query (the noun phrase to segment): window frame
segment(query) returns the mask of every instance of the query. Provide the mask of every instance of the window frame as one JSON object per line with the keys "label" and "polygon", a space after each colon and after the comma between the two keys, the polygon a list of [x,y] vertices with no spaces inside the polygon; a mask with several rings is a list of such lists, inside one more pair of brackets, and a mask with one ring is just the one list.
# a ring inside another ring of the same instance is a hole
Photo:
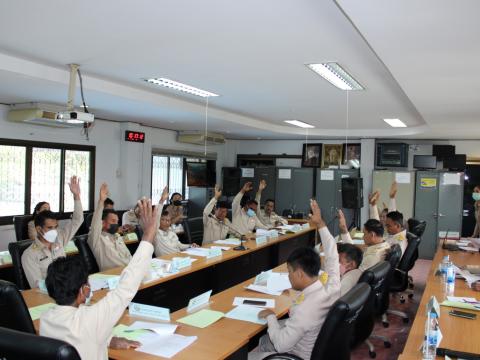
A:
{"label": "window frame", "polygon": [[185,188],[186,177],[186,173],[185,160],[186,156],[181,154],[178,155],[158,153],[155,152],[151,154],[151,162],[150,166],[151,172],[150,170],[151,175],[150,180],[150,197],[152,200],[153,196],[152,186],[153,182],[153,160],[155,156],[162,157],[167,157],[168,161],[167,162],[167,170],[168,168],[167,177],[167,185],[169,189],[170,187],[170,158],[173,157],[178,157],[182,158],[182,198],[185,198],[185,194],[186,186]]}
{"label": "window frame", "polygon": [[70,214],[73,212],[64,212],[64,190],[65,182],[68,181],[65,177],[65,152],[69,150],[86,151],[90,152],[90,186],[88,198],[89,204],[89,209],[93,209],[94,204],[95,174],[96,146],[48,142],[25,140],[21,140],[0,138],[0,145],[26,147],[25,165],[26,163],[25,175],[24,214],[20,214],[5,216],[0,216],[0,225],[12,225],[14,216],[23,216],[31,214],[26,212],[30,209],[31,195],[31,185],[32,163],[32,148],[42,148],[57,149],[61,150],[60,179],[60,185],[59,189],[60,193],[59,204],[59,213]]}

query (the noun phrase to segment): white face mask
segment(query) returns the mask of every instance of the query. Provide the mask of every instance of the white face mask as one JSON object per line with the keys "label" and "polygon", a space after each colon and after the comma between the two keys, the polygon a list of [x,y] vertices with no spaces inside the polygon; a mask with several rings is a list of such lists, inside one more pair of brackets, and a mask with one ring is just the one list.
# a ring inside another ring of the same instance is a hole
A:
{"label": "white face mask", "polygon": [[52,229],[54,230],[47,231],[47,232],[43,234],[43,238],[50,243],[55,243],[58,235],[58,233],[56,229]]}

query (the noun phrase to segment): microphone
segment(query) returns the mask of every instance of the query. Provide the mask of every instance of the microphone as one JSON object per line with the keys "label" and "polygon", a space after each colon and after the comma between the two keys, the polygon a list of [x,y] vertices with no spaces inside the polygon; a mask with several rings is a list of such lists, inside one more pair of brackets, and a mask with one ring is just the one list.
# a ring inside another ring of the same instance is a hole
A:
{"label": "microphone", "polygon": [[228,224],[217,219],[213,214],[209,214],[208,217],[213,219],[214,220],[218,223],[224,226],[233,231],[236,235],[240,235],[240,240],[241,244],[238,246],[233,248],[233,250],[235,250],[242,251],[247,249],[242,243],[242,238],[244,235],[236,229],[231,226]]}

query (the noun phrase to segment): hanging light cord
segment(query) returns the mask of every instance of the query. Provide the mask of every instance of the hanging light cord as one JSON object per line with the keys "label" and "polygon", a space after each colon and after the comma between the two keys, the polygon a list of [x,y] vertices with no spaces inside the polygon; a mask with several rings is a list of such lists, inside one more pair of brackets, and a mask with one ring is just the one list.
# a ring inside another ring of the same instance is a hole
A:
{"label": "hanging light cord", "polygon": [[205,117],[205,130],[204,149],[204,153],[205,159],[207,156],[207,145],[208,127],[208,112],[209,100],[209,96],[206,97]]}
{"label": "hanging light cord", "polygon": [[345,150],[346,154],[345,155],[346,162],[348,162],[348,141],[349,123],[349,91],[346,91],[346,122],[345,141]]}

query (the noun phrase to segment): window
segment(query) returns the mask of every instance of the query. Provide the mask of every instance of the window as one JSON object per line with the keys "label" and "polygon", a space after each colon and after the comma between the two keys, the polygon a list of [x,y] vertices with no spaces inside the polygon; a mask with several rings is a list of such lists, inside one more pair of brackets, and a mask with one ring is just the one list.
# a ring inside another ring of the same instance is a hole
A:
{"label": "window", "polygon": [[69,189],[68,184],[71,176],[75,175],[80,178],[81,190],[81,197],[83,209],[87,211],[91,209],[93,204],[93,188],[95,152],[95,147],[89,146],[58,144],[13,140],[0,139],[0,224],[11,224],[15,215],[31,214],[36,204],[41,201],[48,201],[53,212],[73,212],[73,197]]}
{"label": "window", "polygon": [[151,190],[152,198],[152,203],[157,203],[160,199],[163,190],[165,186],[168,186],[170,194],[177,192],[183,195],[184,199],[188,199],[188,193],[184,192],[185,186],[185,175],[183,165],[183,157],[159,155],[152,155],[152,186]]}

